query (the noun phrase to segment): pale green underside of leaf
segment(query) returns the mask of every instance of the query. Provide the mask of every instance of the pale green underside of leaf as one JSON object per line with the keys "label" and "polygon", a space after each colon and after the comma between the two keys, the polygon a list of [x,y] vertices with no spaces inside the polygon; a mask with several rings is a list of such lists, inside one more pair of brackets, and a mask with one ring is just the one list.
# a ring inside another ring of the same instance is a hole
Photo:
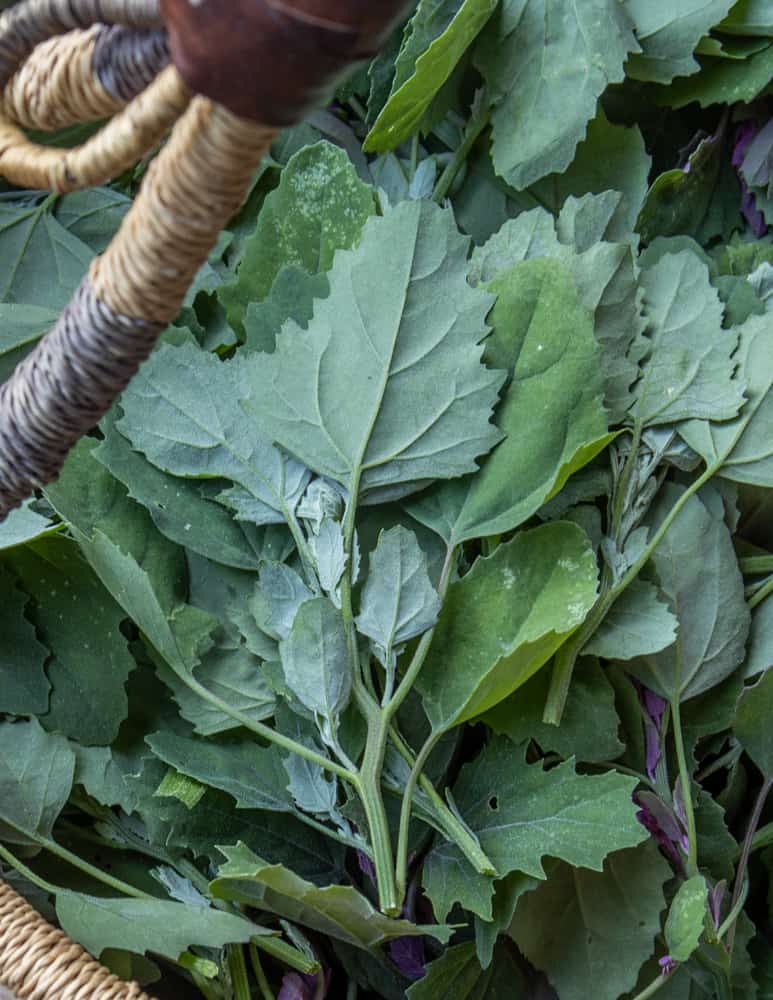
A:
{"label": "pale green underside of leaf", "polygon": [[542,667],[567,637],[584,619],[596,597],[597,571],[595,558],[584,533],[573,524],[557,522],[518,534],[511,542],[501,545],[491,557],[478,559],[470,573],[449,588],[429,655],[416,684],[433,727],[437,732],[477,716],[508,696]]}
{"label": "pale green underside of leaf", "polygon": [[341,613],[327,597],[316,597],[301,604],[294,619],[289,636],[279,644],[284,675],[290,689],[307,709],[327,719],[336,719],[347,706],[352,691],[352,677],[345,625]]}
{"label": "pale green underside of leaf", "polygon": [[745,666],[745,673],[747,677],[753,677],[773,666],[773,595],[769,595],[753,612]]}
{"label": "pale green underside of leaf", "polygon": [[383,152],[399,145],[421,127],[422,121],[434,98],[449,78],[466,51],[476,38],[496,7],[497,0],[464,0],[445,31],[424,49],[416,62],[413,74],[394,91],[379,115],[363,147],[366,151]]}
{"label": "pale green underside of leaf", "polygon": [[597,656],[604,659],[625,661],[640,656],[658,652],[670,646],[675,641],[678,625],[677,620],[653,584],[637,579],[623,593],[584,648],[583,653]]}
{"label": "pale green underside of leaf", "polygon": [[356,947],[369,950],[397,937],[431,934],[444,942],[450,935],[452,929],[437,926],[420,927],[405,920],[396,920],[379,913],[366,897],[350,886],[335,885],[319,888],[281,865],[269,865],[242,844],[220,848],[227,860],[210,886],[213,896],[242,903],[271,912]]}
{"label": "pale green underside of leaf", "polygon": [[288,321],[272,355],[251,355],[241,364],[250,397],[244,405],[261,431],[316,471],[348,486],[364,490],[461,475],[476,468],[474,459],[489,450],[499,436],[489,419],[503,375],[482,366],[480,340],[486,335],[485,316],[492,299],[467,285],[467,241],[458,234],[451,213],[428,203],[405,203],[366,224],[358,249],[338,252],[329,275],[331,291],[327,299],[318,301],[307,332]]}
{"label": "pale green underside of leaf", "polygon": [[[454,801],[501,877],[516,870],[542,880],[546,877],[542,861],[545,856],[560,858],[576,866],[600,871],[605,857],[612,852],[641,843],[648,835],[635,818],[636,806],[630,799],[636,780],[612,772],[602,775],[578,775],[571,760],[547,771],[540,764],[526,765],[525,747],[517,749],[503,737],[493,739],[475,761],[464,767],[454,788]],[[437,843],[426,860],[423,883],[439,920],[443,919],[456,900],[485,919],[491,919],[492,879],[474,875],[458,848],[449,843]]]}
{"label": "pale green underside of leaf", "polygon": [[494,102],[492,156],[497,172],[520,191],[548,174],[565,170],[569,165],[594,113],[598,99],[609,83],[622,81],[626,55],[639,49],[625,8],[614,0],[586,0],[568,5],[562,0],[506,0],[482,34],[474,61],[485,79]]}
{"label": "pale green underside of leaf", "polygon": [[59,531],[60,527],[51,523],[49,519],[33,511],[28,502],[19,508],[10,512],[0,524],[0,551],[22,545],[51,533]]}

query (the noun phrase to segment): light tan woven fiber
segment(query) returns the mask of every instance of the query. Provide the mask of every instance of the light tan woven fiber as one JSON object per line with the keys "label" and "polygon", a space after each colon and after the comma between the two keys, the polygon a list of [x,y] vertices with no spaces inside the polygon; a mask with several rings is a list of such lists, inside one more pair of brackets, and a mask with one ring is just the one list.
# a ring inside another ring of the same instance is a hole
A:
{"label": "light tan woven fiber", "polygon": [[0,983],[7,986],[21,1000],[152,1000],[136,983],[126,983],[104,968],[82,948],[68,939],[64,933],[47,923],[33,907],[8,886],[0,880]]}
{"label": "light tan woven fiber", "polygon": [[162,154],[151,165],[140,192],[118,233],[102,256],[94,260],[90,274],[96,297],[119,314],[167,324],[176,316],[189,286],[216,241],[221,230],[242,204],[255,170],[276,136],[276,130],[236,117],[221,106],[197,96],[175,128]]}
{"label": "light tan woven fiber", "polygon": [[78,30],[51,39],[36,48],[5,88],[0,105],[0,113],[11,122],[26,128],[53,131],[76,122],[90,122],[113,116],[125,106],[125,102],[108,92],[91,71],[96,41],[102,29],[98,25],[84,31]]}
{"label": "light tan woven fiber", "polygon": [[82,145],[73,149],[59,149],[40,146],[29,141],[21,130],[8,120],[0,121],[0,174],[16,185],[36,189],[47,189],[62,193],[105,183],[133,165],[146,152],[159,142],[186,108],[191,96],[174,67],[167,67],[154,82],[94,136]]}

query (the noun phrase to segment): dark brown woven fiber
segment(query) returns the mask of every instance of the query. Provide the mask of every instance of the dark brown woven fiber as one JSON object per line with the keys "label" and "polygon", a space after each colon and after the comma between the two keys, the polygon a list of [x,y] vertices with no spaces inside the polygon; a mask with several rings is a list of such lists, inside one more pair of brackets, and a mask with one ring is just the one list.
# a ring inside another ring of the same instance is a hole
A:
{"label": "dark brown woven fiber", "polygon": [[126,102],[130,101],[142,90],[151,83],[155,76],[167,65],[169,58],[166,31],[150,29],[140,30],[117,26],[102,26],[96,40],[93,58],[93,74],[108,92]]}

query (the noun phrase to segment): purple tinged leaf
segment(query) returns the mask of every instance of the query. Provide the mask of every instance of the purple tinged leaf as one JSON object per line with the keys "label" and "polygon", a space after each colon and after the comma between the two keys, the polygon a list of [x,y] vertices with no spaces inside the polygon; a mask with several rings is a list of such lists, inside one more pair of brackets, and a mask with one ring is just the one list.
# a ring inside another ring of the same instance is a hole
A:
{"label": "purple tinged leaf", "polygon": [[371,882],[374,886],[376,883],[376,870],[373,862],[362,850],[357,850],[356,853],[358,863],[360,870]]}
{"label": "purple tinged leaf", "polygon": [[413,981],[420,979],[425,975],[425,955],[423,939],[415,937],[403,937],[390,942],[388,949],[390,959],[404,976]]}
{"label": "purple tinged leaf", "polygon": [[277,1000],[313,1000],[313,990],[307,986],[303,978],[300,974],[293,972],[285,975],[282,982],[282,986]]}
{"label": "purple tinged leaf", "polygon": [[677,845],[681,843],[683,836],[683,830],[674,812],[654,794],[650,792],[639,792],[633,798],[640,808],[636,818],[654,838],[664,855],[678,874],[684,874],[684,868],[683,859]]}
{"label": "purple tinged leaf", "polygon": [[633,681],[636,688],[643,711],[645,725],[646,757],[646,770],[650,779],[654,780],[657,766],[662,756],[662,731],[663,719],[667,703],[664,699],[635,679]]}
{"label": "purple tinged leaf", "polygon": [[710,889],[708,896],[708,905],[714,927],[718,929],[720,925],[721,917],[721,908],[727,886],[726,880],[723,879]]}
{"label": "purple tinged leaf", "polygon": [[759,131],[759,127],[755,121],[747,120],[739,125],[736,131],[731,161],[737,172],[742,191],[741,212],[755,235],[759,238],[765,235],[768,228],[763,214],[756,206],[756,199],[754,193],[750,191],[746,180],[743,174],[743,164],[749,147]]}

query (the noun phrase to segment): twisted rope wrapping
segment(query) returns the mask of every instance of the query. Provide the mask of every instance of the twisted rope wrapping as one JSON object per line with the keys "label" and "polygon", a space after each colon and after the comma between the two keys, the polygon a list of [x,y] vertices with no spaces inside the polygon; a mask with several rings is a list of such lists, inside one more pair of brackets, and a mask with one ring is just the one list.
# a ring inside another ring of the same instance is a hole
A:
{"label": "twisted rope wrapping", "polygon": [[0,981],[13,990],[19,1000],[152,1000],[136,983],[126,983],[104,968],[83,949],[68,939],[64,933],[48,924],[26,901],[6,885],[0,881]]}

